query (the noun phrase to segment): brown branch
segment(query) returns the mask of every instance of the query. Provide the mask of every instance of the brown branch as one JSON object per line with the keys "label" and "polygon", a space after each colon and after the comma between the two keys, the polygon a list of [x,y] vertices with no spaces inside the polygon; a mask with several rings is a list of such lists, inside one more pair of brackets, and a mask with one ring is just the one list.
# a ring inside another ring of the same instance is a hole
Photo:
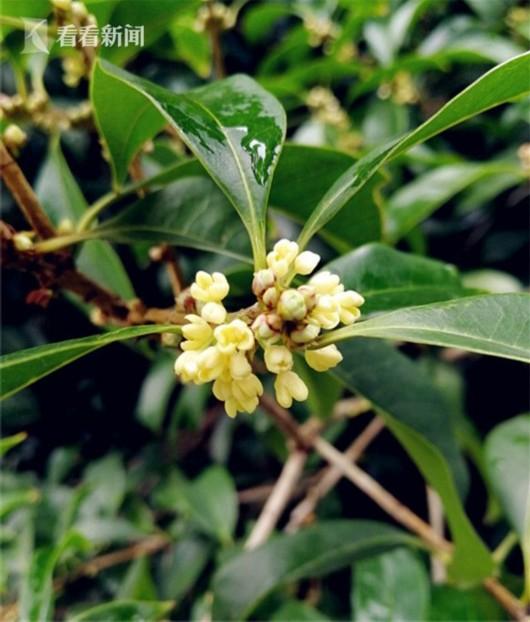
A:
{"label": "brown branch", "polygon": [[53,237],[57,234],[51,222],[41,206],[34,192],[16,161],[12,157],[5,146],[0,140],[0,174],[2,179],[10,191],[28,223],[41,238],[45,239]]}
{"label": "brown branch", "polygon": [[109,568],[145,556],[154,554],[166,548],[172,541],[165,536],[161,535],[154,535],[136,543],[128,547],[99,556],[80,565],[70,574],[55,580],[53,586],[56,591],[60,591],[68,584],[83,577],[92,577]]}
{"label": "brown branch", "polygon": [[[361,469],[352,463],[340,452],[320,436],[314,435],[310,439],[304,434],[295,420],[291,417],[290,413],[277,404],[270,398],[260,400],[262,405],[284,432],[295,429],[295,433],[289,435],[298,443],[310,444],[315,450],[331,464],[340,469],[344,475],[396,520],[413,532],[420,536],[425,543],[444,557],[448,556],[452,551],[453,545],[435,532],[431,526],[405,506],[375,480]],[[524,622],[528,620],[524,607],[520,601],[495,579],[491,577],[483,581],[484,587],[488,590],[513,618],[519,622]]]}
{"label": "brown branch", "polygon": [[[305,498],[292,510],[289,521],[285,529],[286,532],[291,533],[295,532],[313,513],[320,500],[327,495],[343,476],[343,470],[335,466],[329,466],[324,468],[318,478],[317,482],[309,489]],[[384,424],[381,418],[375,417],[363,431],[353,442],[344,453],[346,459],[353,462],[357,461],[368,446],[384,428]]]}
{"label": "brown branch", "polygon": [[259,546],[265,542],[273,531],[291,496],[295,487],[299,481],[305,464],[307,459],[307,452],[303,450],[297,449],[291,452],[279,476],[244,547],[251,550]]}
{"label": "brown branch", "polygon": [[[429,519],[432,528],[439,536],[443,537],[444,533],[444,523],[443,506],[440,497],[436,491],[429,486],[426,487],[427,504]],[[445,583],[447,579],[447,575],[445,567],[441,561],[435,556],[431,556],[431,576],[434,584],[441,584]]]}

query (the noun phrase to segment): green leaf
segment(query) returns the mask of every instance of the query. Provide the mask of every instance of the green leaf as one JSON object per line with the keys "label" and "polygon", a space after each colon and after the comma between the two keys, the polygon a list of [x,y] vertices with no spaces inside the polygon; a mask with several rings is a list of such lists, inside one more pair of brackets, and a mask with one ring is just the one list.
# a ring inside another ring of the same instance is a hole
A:
{"label": "green leaf", "polygon": [[456,269],[451,265],[434,260],[395,250],[382,244],[368,244],[340,257],[328,264],[323,268],[339,275],[345,288],[355,290],[362,294],[366,301],[362,308],[363,314],[368,313],[393,310],[402,307],[428,303],[463,296],[465,292]]}
{"label": "green leaf", "polygon": [[[36,192],[43,206],[54,224],[58,225],[65,219],[69,220],[74,224],[82,218],[88,208],[87,203],[63,155],[58,137],[51,140],[47,157],[40,172],[36,187]],[[108,243],[98,240],[91,240],[84,243],[76,259],[76,263],[81,272],[92,278],[101,285],[125,299],[131,299],[135,297],[134,289],[118,255]]]}
{"label": "green leaf", "polygon": [[20,432],[20,433],[7,437],[0,439],[0,457],[3,457],[9,450],[23,442],[27,437],[27,432]]}
{"label": "green leaf", "polygon": [[100,237],[115,241],[130,243],[141,241],[148,241],[154,244],[164,243],[195,248],[222,254],[247,262],[251,260],[247,234],[227,200],[210,180],[200,177],[190,177],[176,181],[162,190],[148,194],[146,197],[137,201],[114,217],[86,234],[90,237]]}
{"label": "green leaf", "polygon": [[135,415],[138,420],[153,432],[159,432],[162,426],[163,422],[175,384],[174,360],[167,357],[163,357],[156,360],[149,371],[144,380],[141,388],[137,403]]}
{"label": "green leaf", "polygon": [[427,121],[412,132],[400,139],[373,151],[354,164],[351,168],[342,175],[321,200],[318,207],[307,222],[300,236],[299,243],[303,248],[315,233],[325,225],[356,194],[384,163],[391,160],[411,147],[421,143],[455,125],[488,109],[516,98],[530,91],[530,87],[527,78],[530,67],[530,52],[509,60],[488,72],[451,100]]}
{"label": "green leaf", "polygon": [[68,532],[57,545],[38,549],[34,554],[25,579],[25,583],[21,601],[20,619],[35,622],[45,622],[52,619],[54,598],[52,581],[55,568],[61,557],[68,549],[84,551],[89,547],[87,541],[76,532]]}
{"label": "green leaf", "polygon": [[467,489],[467,475],[452,432],[448,413],[449,407],[422,369],[385,342],[373,340],[356,339],[341,345],[344,361],[331,374],[340,380],[348,389],[368,399],[383,419],[390,430],[404,447],[425,478],[441,497],[455,545],[455,551],[451,566],[452,575],[456,580],[473,581],[489,576],[493,566],[490,555],[465,514],[457,489],[463,490]]}
{"label": "green leaf", "polygon": [[2,356],[0,360],[0,373],[2,377],[2,384],[0,396],[3,400],[38,380],[85,355],[109,344],[129,339],[166,332],[178,332],[180,329],[174,325],[146,325],[112,330],[102,334],[44,345]]}
{"label": "green leaf", "polygon": [[526,414],[511,419],[500,424],[488,435],[485,446],[486,462],[492,484],[508,520],[519,536],[523,552],[526,573],[526,592],[530,595],[530,415]]}
{"label": "green leaf", "polygon": [[148,557],[141,557],[132,561],[128,568],[124,578],[116,595],[116,600],[124,600],[155,601],[157,598],[157,591],[151,575],[150,566],[150,562]]}
{"label": "green leaf", "polygon": [[325,521],[293,535],[281,535],[253,551],[243,552],[232,558],[219,569],[214,578],[214,597],[213,620],[244,620],[249,616],[261,600],[274,589],[286,583],[298,581],[304,578],[321,576],[349,564],[354,560],[381,552],[400,545],[414,544],[415,540],[403,532],[380,523],[360,520],[356,521]]}
{"label": "green leaf", "polygon": [[0,499],[0,518],[4,518],[14,511],[24,506],[34,504],[40,500],[40,494],[38,490],[30,487],[29,489],[3,490]]}
{"label": "green leaf", "polygon": [[215,466],[207,469],[195,480],[184,487],[183,494],[191,516],[194,521],[204,532],[217,538],[223,543],[231,542],[237,520],[238,508],[237,493],[232,478],[224,468]]}
{"label": "green leaf", "polygon": [[276,611],[270,619],[273,622],[283,622],[287,621],[306,622],[328,622],[330,619],[309,605],[303,602],[293,600],[286,603]]}
{"label": "green leaf", "polygon": [[451,620],[462,622],[492,622],[492,620],[506,620],[506,613],[494,598],[485,590],[481,587],[466,590],[462,590],[449,586],[432,586],[432,601],[430,613],[427,619],[432,622],[447,622]]}
{"label": "green leaf", "polygon": [[[302,224],[306,222],[329,187],[354,163],[354,159],[347,154],[330,149],[286,144],[280,158],[272,185],[270,200],[270,205]],[[382,236],[382,227],[380,210],[374,198],[375,187],[381,184],[381,179],[378,175],[355,199],[346,203],[343,211],[330,221],[322,232],[324,238],[339,249],[348,249],[367,242],[380,240]],[[318,171],[318,174],[308,175],[307,170]]]}
{"label": "green leaf", "polygon": [[178,604],[189,592],[208,562],[211,551],[211,544],[196,536],[190,536],[181,540],[171,547],[162,557],[159,584],[161,596],[165,599],[172,599]]}
{"label": "green leaf", "polygon": [[408,622],[412,620],[426,620],[430,597],[430,589],[428,576],[424,566],[415,553],[404,548],[400,548],[354,563],[353,574],[352,607],[353,611],[352,620],[356,622]]}
{"label": "green leaf", "polygon": [[363,336],[377,338],[402,340],[439,346],[458,348],[483,354],[530,362],[530,296],[525,293],[511,293],[474,296],[452,301],[407,308],[388,313],[329,333],[321,339],[322,344]]}
{"label": "green leaf", "polygon": [[165,618],[169,612],[173,609],[173,602],[159,601],[160,602],[150,601],[146,602],[130,600],[116,600],[111,602],[98,605],[68,618],[67,622],[135,622],[146,621],[153,622]]}
{"label": "green leaf", "polygon": [[[238,212],[250,236],[256,263],[261,266],[265,260],[265,234],[266,212],[272,177],[284,140],[286,125],[285,113],[277,100],[249,77],[238,75],[186,93],[176,93],[125,72],[103,61],[95,63],[92,85],[92,98],[98,125],[112,156],[114,176],[117,184],[123,181],[129,164],[140,146],[168,123],[174,128],[227,196]],[[114,105],[118,97],[120,106]]]}
{"label": "green leaf", "polygon": [[499,163],[480,164],[467,162],[442,166],[418,177],[408,184],[400,188],[386,203],[386,217],[385,222],[386,236],[391,242],[395,242],[421,222],[455,195],[472,185],[494,175],[502,173],[515,173],[517,167]]}

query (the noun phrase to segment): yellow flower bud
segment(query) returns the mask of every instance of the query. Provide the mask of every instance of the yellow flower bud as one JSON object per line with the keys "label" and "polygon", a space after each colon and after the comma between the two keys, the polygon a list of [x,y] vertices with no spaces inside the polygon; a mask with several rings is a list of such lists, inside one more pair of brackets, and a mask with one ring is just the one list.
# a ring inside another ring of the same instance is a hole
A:
{"label": "yellow flower bud", "polygon": [[293,342],[297,344],[303,344],[308,343],[314,340],[319,335],[320,331],[320,326],[316,324],[307,324],[299,327],[294,330],[290,333],[290,337]]}
{"label": "yellow flower bud", "polygon": [[61,235],[67,235],[73,233],[75,228],[73,221],[69,218],[62,218],[58,224],[57,229],[57,233]]}
{"label": "yellow flower bud", "polygon": [[332,296],[327,295],[323,295],[318,298],[317,304],[310,314],[310,320],[316,323],[325,329],[333,329],[338,325],[340,320],[339,309],[339,305]]}
{"label": "yellow flower bud", "polygon": [[185,351],[175,360],[175,373],[180,376],[184,383],[197,381],[199,352],[194,351]]}
{"label": "yellow flower bud", "polygon": [[14,124],[9,124],[5,130],[2,137],[7,147],[11,150],[16,150],[22,147],[27,141],[27,135],[18,125]]}
{"label": "yellow flower bud", "polygon": [[262,297],[262,301],[267,307],[271,309],[275,308],[278,302],[279,297],[279,293],[276,287],[271,287],[265,291]]}
{"label": "yellow flower bud", "polygon": [[342,355],[335,345],[331,345],[315,350],[306,350],[304,354],[307,363],[310,367],[319,372],[324,372],[338,365],[343,359]]}
{"label": "yellow flower bud", "polygon": [[284,277],[288,272],[291,266],[298,254],[298,246],[296,242],[293,242],[286,239],[282,239],[275,244],[272,251],[267,255],[267,264],[269,267],[278,278]]}
{"label": "yellow flower bud", "polygon": [[231,355],[229,362],[229,369],[231,377],[235,379],[240,379],[246,376],[251,373],[251,367],[244,353],[242,352],[236,352]]}
{"label": "yellow flower bud", "polygon": [[267,314],[260,314],[255,320],[252,325],[252,329],[257,338],[266,341],[273,341],[279,339],[283,323],[283,322],[279,315],[272,313]]}
{"label": "yellow flower bud", "polygon": [[266,290],[274,286],[276,279],[274,274],[272,270],[268,269],[264,269],[256,272],[253,279],[252,286],[252,290],[256,297],[260,297],[264,294]]}
{"label": "yellow flower bud", "polygon": [[306,316],[307,308],[303,294],[294,289],[288,289],[283,291],[280,297],[277,308],[278,314],[284,319],[290,321],[296,321],[301,320]]}
{"label": "yellow flower bud", "polygon": [[308,285],[304,285],[297,288],[297,290],[304,298],[307,310],[310,311],[315,307],[317,300],[317,296],[316,292],[314,288]]}
{"label": "yellow flower bud", "polygon": [[18,251],[22,251],[22,252],[30,250],[33,248],[33,242],[30,235],[24,232],[20,232],[13,235],[13,242],[15,247]]}
{"label": "yellow flower bud", "polygon": [[309,251],[305,251],[298,255],[295,261],[294,267],[297,274],[308,275],[312,273],[318,264],[321,259],[319,255],[313,252]]}
{"label": "yellow flower bud", "polygon": [[314,288],[318,294],[327,295],[343,292],[344,288],[340,283],[340,277],[327,271],[323,271],[318,273],[309,280],[308,284]]}
{"label": "yellow flower bud", "polygon": [[226,310],[222,304],[217,302],[207,302],[201,309],[201,315],[204,320],[213,324],[221,324],[225,321],[227,314]]}
{"label": "yellow flower bud", "polygon": [[288,348],[284,346],[271,346],[266,349],[264,355],[265,362],[267,369],[273,373],[278,374],[292,369],[293,363],[293,359],[292,354]]}
{"label": "yellow flower bud", "polygon": [[359,294],[353,290],[347,290],[347,291],[337,294],[333,297],[339,306],[340,321],[346,325],[354,323],[356,319],[358,319],[361,313],[358,307],[364,303],[364,298]]}
{"label": "yellow flower bud", "polygon": [[217,327],[214,332],[218,347],[220,351],[226,354],[231,354],[237,350],[244,351],[252,349],[254,345],[254,337],[252,331],[242,320],[236,319],[231,322]]}
{"label": "yellow flower bud", "polygon": [[181,346],[183,350],[201,350],[208,346],[213,337],[213,331],[207,321],[201,317],[193,314],[190,314],[184,317],[189,323],[182,326],[182,333],[186,340]]}
{"label": "yellow flower bud", "polygon": [[85,20],[88,16],[88,11],[84,3],[79,1],[73,1],[71,7],[72,5],[72,10],[74,17],[80,20]]}
{"label": "yellow flower bud", "polygon": [[72,6],[72,0],[52,0],[52,4],[54,8],[63,12],[69,12]]}
{"label": "yellow flower bud", "polygon": [[293,399],[299,401],[305,401],[308,396],[308,391],[307,387],[300,377],[294,371],[286,371],[277,375],[274,385],[277,400],[280,405],[285,408],[290,408],[292,404]]}
{"label": "yellow flower bud", "polygon": [[190,291],[192,296],[197,300],[204,302],[219,302],[226,297],[229,291],[229,285],[225,277],[222,273],[216,272],[210,275],[209,273],[200,270],[196,275],[195,281],[191,286]]}

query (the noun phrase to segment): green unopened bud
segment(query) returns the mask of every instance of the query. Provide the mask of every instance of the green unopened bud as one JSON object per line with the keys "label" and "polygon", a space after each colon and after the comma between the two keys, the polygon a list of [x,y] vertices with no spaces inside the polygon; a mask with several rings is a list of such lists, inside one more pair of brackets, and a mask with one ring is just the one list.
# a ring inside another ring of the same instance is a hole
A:
{"label": "green unopened bud", "polygon": [[294,289],[288,289],[281,294],[277,309],[280,316],[284,319],[290,321],[296,321],[301,320],[307,315],[307,309],[304,297],[300,292]]}
{"label": "green unopened bud", "polygon": [[267,307],[271,309],[275,308],[278,302],[279,296],[279,292],[275,287],[271,287],[265,291],[262,297],[262,301]]}
{"label": "green unopened bud", "polygon": [[268,269],[263,269],[254,273],[254,276],[252,284],[252,290],[256,297],[260,298],[264,294],[266,290],[274,286],[276,281],[275,276],[272,270]]}
{"label": "green unopened bud", "polygon": [[14,124],[10,124],[5,130],[3,134],[3,139],[7,147],[11,150],[17,150],[23,146],[27,140],[27,135],[18,125]]}

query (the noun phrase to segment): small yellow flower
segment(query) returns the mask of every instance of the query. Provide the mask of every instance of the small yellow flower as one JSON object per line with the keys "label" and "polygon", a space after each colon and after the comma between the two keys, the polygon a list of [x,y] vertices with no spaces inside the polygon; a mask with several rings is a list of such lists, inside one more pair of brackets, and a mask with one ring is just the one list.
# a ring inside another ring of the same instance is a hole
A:
{"label": "small yellow flower", "polygon": [[202,302],[219,302],[225,298],[229,291],[229,285],[225,276],[221,273],[215,272],[211,275],[203,270],[196,273],[195,281],[191,286],[190,291],[193,298]]}
{"label": "small yellow flower", "polygon": [[291,351],[286,346],[270,346],[265,349],[264,357],[266,366],[269,371],[276,374],[292,369],[293,363],[293,359]]}
{"label": "small yellow flower", "polygon": [[199,353],[197,364],[197,378],[196,382],[201,383],[207,383],[212,381],[219,377],[224,371],[227,365],[227,359],[219,349],[217,346],[210,346]]}
{"label": "small yellow flower", "polygon": [[339,306],[339,310],[340,320],[343,324],[348,325],[354,323],[359,318],[361,313],[359,308],[364,302],[364,298],[359,294],[353,290],[349,290],[337,294],[333,297]]}
{"label": "small yellow flower", "polygon": [[307,387],[300,377],[294,371],[286,371],[277,375],[274,385],[277,400],[280,405],[285,408],[290,408],[292,405],[293,399],[297,401],[305,401],[308,396],[308,391]]}
{"label": "small yellow flower", "polygon": [[344,287],[341,285],[339,276],[331,273],[328,271],[323,271],[318,273],[309,280],[308,284],[314,288],[318,294],[325,295],[330,295],[339,293],[343,291]]}
{"label": "small yellow flower", "polygon": [[243,352],[236,352],[230,356],[229,363],[229,369],[231,377],[235,379],[241,379],[245,377],[251,373],[251,368],[250,364],[248,360]]}
{"label": "small yellow flower", "polygon": [[225,354],[231,354],[237,350],[243,351],[247,351],[253,348],[254,344],[254,337],[252,331],[242,320],[236,319],[227,324],[224,324],[215,328],[214,333],[219,350]]}
{"label": "small yellow flower", "polygon": [[213,338],[213,331],[207,321],[201,317],[194,314],[190,314],[184,317],[189,323],[182,326],[182,334],[187,341],[183,342],[181,346],[183,350],[201,350],[207,347]]}
{"label": "small yellow flower", "polygon": [[282,239],[275,244],[272,251],[267,255],[267,264],[268,266],[278,278],[284,277],[288,272],[292,264],[297,257],[299,248],[296,242],[293,242],[286,239]]}
{"label": "small yellow flower", "polygon": [[322,295],[318,297],[316,307],[311,311],[310,320],[327,330],[335,328],[339,324],[340,320],[339,306],[333,296],[327,295]]}
{"label": "small yellow flower", "polygon": [[13,235],[13,241],[15,248],[19,251],[27,251],[32,249],[34,244],[31,238],[31,234],[23,232],[19,232]]}
{"label": "small yellow flower", "polygon": [[217,302],[206,302],[200,312],[203,319],[208,322],[216,325],[221,324],[226,320],[227,313],[226,310],[222,304]]}
{"label": "small yellow flower", "polygon": [[18,125],[14,124],[10,124],[4,131],[2,138],[9,149],[13,150],[17,150],[21,147],[24,146],[27,141],[27,135]]}
{"label": "small yellow flower", "polygon": [[263,269],[254,273],[254,276],[252,284],[252,290],[256,297],[260,297],[264,294],[266,290],[274,286],[276,281],[275,273],[270,269]]}
{"label": "small yellow flower", "polygon": [[342,355],[335,345],[331,345],[315,350],[305,350],[305,360],[310,367],[318,372],[325,372],[339,364],[343,359]]}
{"label": "small yellow flower", "polygon": [[278,315],[274,313],[267,313],[269,314],[262,313],[254,321],[252,325],[252,329],[257,338],[271,343],[279,339],[283,323],[282,318]]}
{"label": "small yellow flower", "polygon": [[294,266],[296,274],[307,275],[312,273],[320,261],[320,256],[314,252],[308,251],[304,251],[296,257]]}

